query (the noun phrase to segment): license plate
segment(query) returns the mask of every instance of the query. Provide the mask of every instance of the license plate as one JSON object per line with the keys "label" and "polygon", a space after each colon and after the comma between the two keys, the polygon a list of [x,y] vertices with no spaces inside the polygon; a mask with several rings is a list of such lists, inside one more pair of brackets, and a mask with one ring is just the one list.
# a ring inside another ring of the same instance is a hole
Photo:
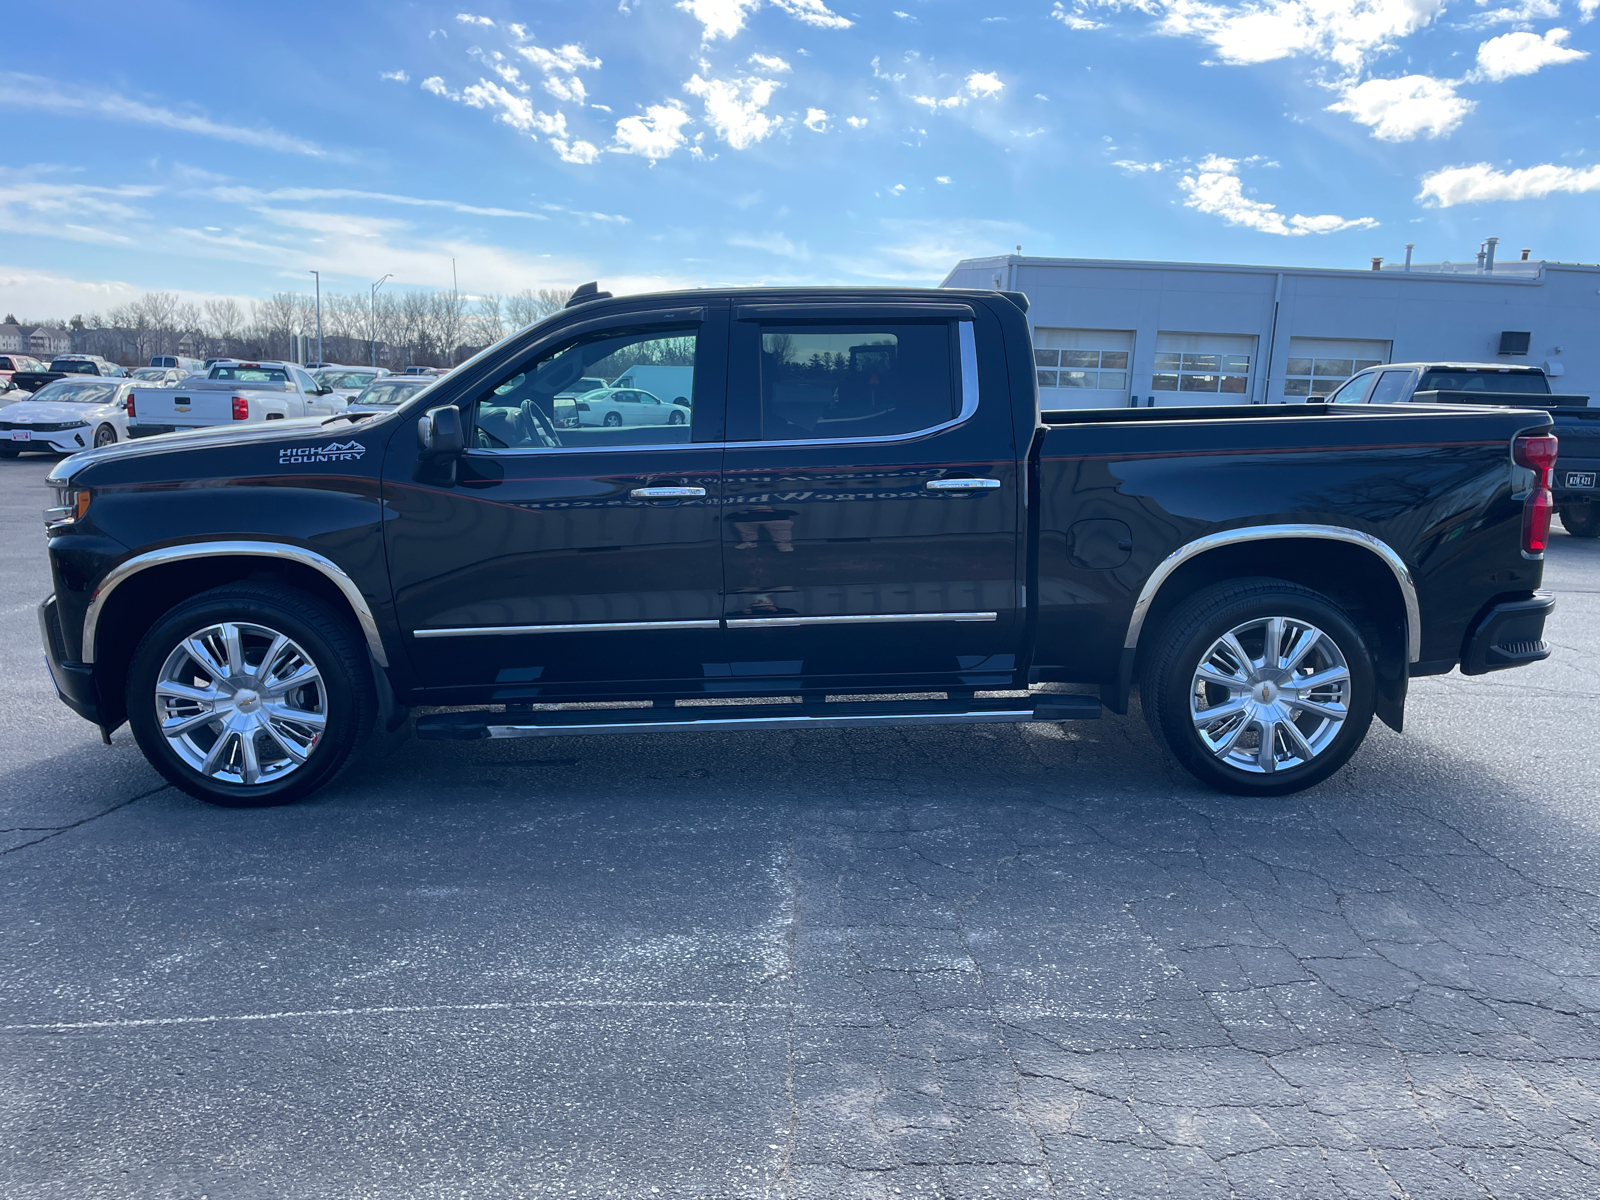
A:
{"label": "license plate", "polygon": [[1596,481],[1596,472],[1567,472],[1565,487],[1570,488],[1594,488]]}
{"label": "license plate", "polygon": [[16,441],[31,441],[31,431],[21,430],[13,430],[11,433],[11,440]]}

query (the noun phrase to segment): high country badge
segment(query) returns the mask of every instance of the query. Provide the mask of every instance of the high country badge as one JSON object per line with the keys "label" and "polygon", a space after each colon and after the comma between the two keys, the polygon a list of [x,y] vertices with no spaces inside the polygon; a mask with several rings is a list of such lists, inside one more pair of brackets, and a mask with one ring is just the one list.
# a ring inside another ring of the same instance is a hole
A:
{"label": "high country badge", "polygon": [[293,447],[280,449],[279,456],[280,465],[298,465],[359,460],[365,452],[365,446],[353,440],[345,443],[332,442],[322,447]]}

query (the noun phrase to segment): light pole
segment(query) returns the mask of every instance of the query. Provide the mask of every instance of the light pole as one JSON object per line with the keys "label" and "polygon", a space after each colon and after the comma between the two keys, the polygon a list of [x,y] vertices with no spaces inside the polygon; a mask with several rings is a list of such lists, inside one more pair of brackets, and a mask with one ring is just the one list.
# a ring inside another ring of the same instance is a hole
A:
{"label": "light pole", "polygon": [[376,292],[388,278],[394,277],[390,272],[371,285],[369,309],[371,328],[370,366],[376,367],[376,324],[375,301]]}
{"label": "light pole", "polygon": [[320,273],[315,270],[310,270],[316,281],[316,313],[317,335],[317,360],[320,365],[323,361],[323,351],[322,328],[320,305]]}

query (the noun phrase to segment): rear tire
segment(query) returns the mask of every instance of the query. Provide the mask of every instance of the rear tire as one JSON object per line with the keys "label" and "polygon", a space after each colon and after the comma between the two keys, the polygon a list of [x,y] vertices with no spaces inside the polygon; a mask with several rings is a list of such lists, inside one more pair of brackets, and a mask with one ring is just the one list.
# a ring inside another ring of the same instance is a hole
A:
{"label": "rear tire", "polygon": [[366,656],[356,634],[326,604],[300,591],[261,585],[237,584],[213,589],[180,604],[155,623],[136,649],[128,672],[126,701],[130,727],[144,755],[171,783],[202,800],[231,808],[291,804],[335,779],[373,728],[377,704]]}
{"label": "rear tire", "polygon": [[1562,525],[1571,536],[1589,538],[1600,537],[1600,504],[1593,501],[1562,506],[1558,511]]}
{"label": "rear tire", "polygon": [[1140,693],[1145,718],[1156,738],[1191,774],[1218,790],[1243,795],[1272,796],[1297,792],[1327,779],[1348,761],[1367,734],[1376,704],[1375,674],[1370,653],[1351,619],[1328,597],[1287,581],[1254,578],[1204,588],[1172,614],[1160,632],[1141,676]]}

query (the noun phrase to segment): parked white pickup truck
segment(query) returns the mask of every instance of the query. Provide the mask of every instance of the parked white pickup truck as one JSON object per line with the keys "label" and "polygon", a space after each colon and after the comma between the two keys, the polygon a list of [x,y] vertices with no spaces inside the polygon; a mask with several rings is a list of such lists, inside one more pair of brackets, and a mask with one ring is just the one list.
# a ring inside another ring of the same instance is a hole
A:
{"label": "parked white pickup truck", "polygon": [[127,397],[128,435],[134,438],[214,426],[341,413],[348,403],[330,388],[318,384],[306,370],[296,364],[277,361],[252,361],[222,360],[213,365],[206,379],[189,381],[175,387],[134,388]]}

